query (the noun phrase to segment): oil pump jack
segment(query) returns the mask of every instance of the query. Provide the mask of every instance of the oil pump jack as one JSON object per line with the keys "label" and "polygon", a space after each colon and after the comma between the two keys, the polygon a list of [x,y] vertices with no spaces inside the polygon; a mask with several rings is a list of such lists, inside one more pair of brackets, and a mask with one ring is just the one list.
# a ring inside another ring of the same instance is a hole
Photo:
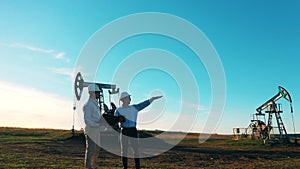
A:
{"label": "oil pump jack", "polygon": [[[99,87],[100,91],[100,96],[98,100],[97,100],[99,104],[101,114],[103,118],[102,122],[104,125],[107,124],[112,127],[114,128],[114,127],[118,122],[123,121],[125,120],[123,116],[121,117],[116,117],[113,115],[114,111],[116,108],[115,104],[113,102],[109,103],[111,104],[111,109],[108,109],[108,107],[104,102],[104,98],[103,89],[108,89],[109,95],[118,94],[119,92],[119,88],[116,88],[116,85],[112,84],[108,84],[89,82],[85,82],[80,72],[78,72],[75,78],[74,86],[74,90],[77,101],[79,101],[81,98],[84,87],[88,87],[91,84],[95,84]],[[73,125],[72,134],[74,131],[74,113],[73,116]],[[73,108],[75,112],[76,107],[74,103],[74,107]]]}
{"label": "oil pump jack", "polygon": [[[275,115],[278,129],[279,133],[280,139],[287,139],[288,137],[287,132],[280,114],[283,113],[281,106],[281,104],[276,103],[279,99],[283,98],[285,99],[290,103],[290,107],[291,113],[293,113],[292,102],[291,96],[290,95],[287,90],[280,86],[278,87],[279,91],[275,96],[274,96],[256,109],[257,113],[256,112],[256,117],[261,116],[265,116],[264,112],[263,114],[263,110],[269,115],[268,117],[268,121],[266,127],[261,127],[260,133],[264,139],[270,139],[271,130],[273,129],[272,124],[273,115]],[[252,122],[255,121],[257,125],[265,125],[262,121],[258,120],[252,120]]]}

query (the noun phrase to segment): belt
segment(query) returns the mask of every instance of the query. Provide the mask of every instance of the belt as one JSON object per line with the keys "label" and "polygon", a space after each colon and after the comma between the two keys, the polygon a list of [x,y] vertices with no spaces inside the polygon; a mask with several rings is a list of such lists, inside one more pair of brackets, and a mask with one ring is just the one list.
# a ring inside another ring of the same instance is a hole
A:
{"label": "belt", "polygon": [[123,131],[124,130],[136,129],[136,127],[122,127]]}

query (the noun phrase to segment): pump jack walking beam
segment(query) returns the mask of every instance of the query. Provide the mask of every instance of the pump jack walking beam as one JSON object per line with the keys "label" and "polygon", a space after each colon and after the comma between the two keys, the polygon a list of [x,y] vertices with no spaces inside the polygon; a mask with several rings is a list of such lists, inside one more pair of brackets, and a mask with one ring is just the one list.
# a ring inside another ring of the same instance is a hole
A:
{"label": "pump jack walking beam", "polygon": [[86,82],[84,81],[82,76],[80,72],[78,72],[75,79],[74,88],[75,94],[77,101],[79,101],[81,97],[82,93],[84,87],[88,87],[88,85],[93,84],[99,85],[98,86],[100,90],[105,89],[111,89],[110,94],[114,94],[119,92],[119,88],[116,89],[116,85],[112,84],[95,83],[91,82]]}
{"label": "pump jack walking beam", "polygon": [[[262,114],[262,110],[263,110],[272,105],[278,100],[281,98],[286,98],[284,99],[288,100],[288,102],[292,103],[292,100],[290,95],[287,91],[287,90],[280,86],[278,86],[279,90],[278,94],[277,94],[266,102],[256,109],[256,111],[260,114]],[[292,111],[292,106],[291,108],[291,113]]]}

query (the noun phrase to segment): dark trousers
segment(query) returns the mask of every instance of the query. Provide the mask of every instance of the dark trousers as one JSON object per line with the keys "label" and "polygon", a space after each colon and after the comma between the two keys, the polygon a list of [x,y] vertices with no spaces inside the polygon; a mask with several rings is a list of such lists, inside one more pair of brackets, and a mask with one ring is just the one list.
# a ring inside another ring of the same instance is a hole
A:
{"label": "dark trousers", "polygon": [[135,160],[135,165],[136,169],[140,169],[139,149],[138,146],[138,135],[137,130],[134,126],[134,128],[122,128],[121,131],[121,152],[123,167],[125,169],[127,169],[128,165],[128,149],[130,145],[133,149],[133,156]]}

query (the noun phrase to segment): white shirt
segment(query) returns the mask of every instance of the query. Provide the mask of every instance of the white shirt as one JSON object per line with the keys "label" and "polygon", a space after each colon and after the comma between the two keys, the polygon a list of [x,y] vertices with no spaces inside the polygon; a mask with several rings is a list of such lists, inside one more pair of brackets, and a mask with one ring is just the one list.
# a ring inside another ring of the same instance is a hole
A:
{"label": "white shirt", "polygon": [[99,121],[101,117],[100,111],[100,107],[98,105],[97,101],[93,99],[89,98],[89,100],[85,104],[83,108],[84,116],[84,120],[86,125],[85,127],[85,131],[88,135],[92,134],[96,132],[100,129],[100,126]]}

